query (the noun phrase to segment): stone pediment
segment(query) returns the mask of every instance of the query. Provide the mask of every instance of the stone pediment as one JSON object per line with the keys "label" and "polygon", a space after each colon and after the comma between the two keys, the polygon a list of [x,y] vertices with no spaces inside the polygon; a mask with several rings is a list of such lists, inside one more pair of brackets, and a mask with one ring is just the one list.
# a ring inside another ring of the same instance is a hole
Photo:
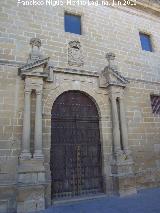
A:
{"label": "stone pediment", "polygon": [[105,83],[107,87],[111,85],[119,86],[124,87],[130,82],[124,77],[114,68],[108,67],[104,67],[106,68],[102,71],[102,75],[105,79]]}
{"label": "stone pediment", "polygon": [[18,74],[23,78],[25,78],[26,74],[28,76],[38,76],[46,78],[48,78],[48,74],[47,67],[49,59],[49,56],[48,58],[40,59],[27,63],[19,68],[18,70]]}
{"label": "stone pediment", "polygon": [[114,64],[115,55],[112,53],[108,53],[107,52],[106,57],[108,61],[108,67],[107,65],[101,73],[100,78],[100,87],[107,87],[112,85],[121,87],[126,87],[126,84],[130,83],[129,82],[126,78],[121,75],[116,68],[116,66]]}
{"label": "stone pediment", "polygon": [[18,73],[22,78],[23,79],[27,76],[35,76],[44,78],[48,78],[49,76],[49,72],[48,67],[49,57],[44,57],[40,50],[41,44],[41,40],[37,38],[32,38],[30,41],[31,49],[31,53],[30,51],[29,56],[26,64],[25,64],[18,69]]}

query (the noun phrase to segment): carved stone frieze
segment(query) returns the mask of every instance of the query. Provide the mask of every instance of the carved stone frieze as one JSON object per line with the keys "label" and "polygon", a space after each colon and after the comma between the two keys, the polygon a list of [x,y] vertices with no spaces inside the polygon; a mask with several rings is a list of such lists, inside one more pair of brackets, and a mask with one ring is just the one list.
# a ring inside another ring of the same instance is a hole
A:
{"label": "carved stone frieze", "polygon": [[82,54],[81,45],[79,41],[71,41],[69,42],[68,53],[68,64],[71,66],[82,66],[84,63]]}

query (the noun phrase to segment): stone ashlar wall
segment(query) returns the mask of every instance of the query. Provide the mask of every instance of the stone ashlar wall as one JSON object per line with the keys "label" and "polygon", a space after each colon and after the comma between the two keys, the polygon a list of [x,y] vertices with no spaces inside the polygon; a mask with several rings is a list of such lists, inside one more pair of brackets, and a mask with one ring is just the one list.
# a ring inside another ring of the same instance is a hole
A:
{"label": "stone ashlar wall", "polygon": [[[0,69],[0,204],[2,211],[9,205],[10,211],[16,208],[15,205],[18,159],[21,145],[24,97],[24,81],[17,74],[19,64],[25,63],[29,52],[29,42],[32,37],[37,37],[41,39],[42,43],[42,50],[45,56],[49,56],[55,67],[70,68],[68,64],[68,45],[69,41],[76,40],[80,41],[84,60],[84,66],[75,69],[82,69],[88,71],[102,72],[106,64],[105,54],[110,51],[116,53],[116,63],[121,73],[131,81],[126,91],[126,108],[128,121],[129,139],[129,145],[133,152],[133,156],[135,163],[135,171],[137,178],[137,187],[140,188],[152,186],[159,186],[160,152],[160,117],[152,113],[150,98],[150,93],[160,94],[160,56],[160,26],[159,17],[133,8],[125,8],[119,9],[107,7],[76,7],[69,6],[61,7],[40,7],[18,6],[14,0],[1,1],[0,14],[0,60],[1,64]],[[82,15],[82,36],[64,32],[64,11],[71,12]],[[80,77],[77,75],[70,77],[61,77],[56,74],[55,79],[62,85],[66,82],[69,84],[75,80],[83,84],[90,85],[90,89],[96,89],[97,93],[104,93],[107,101],[107,92],[103,89],[98,90],[98,79],[90,77]],[[146,52],[141,50],[139,35],[139,30],[151,34],[152,41],[154,52]],[[50,117],[44,117],[43,122],[43,140],[50,141],[47,129],[50,127]],[[107,138],[105,148],[107,151],[111,141],[111,121],[110,117],[106,124]],[[55,84],[45,85],[44,92],[43,103],[45,103],[51,90],[54,91]],[[44,151],[49,149],[50,144],[44,144]],[[46,153],[46,167],[49,161]]]}

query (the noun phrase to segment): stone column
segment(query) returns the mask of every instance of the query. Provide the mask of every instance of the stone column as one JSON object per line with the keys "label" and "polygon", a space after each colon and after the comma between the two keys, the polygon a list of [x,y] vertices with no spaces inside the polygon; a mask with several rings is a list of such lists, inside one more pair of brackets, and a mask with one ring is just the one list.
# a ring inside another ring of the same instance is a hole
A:
{"label": "stone column", "polygon": [[122,139],[124,150],[128,150],[128,136],[127,125],[125,113],[124,100],[123,96],[122,98],[121,96],[119,100],[120,108],[120,114],[121,130]]}
{"label": "stone column", "polygon": [[21,157],[24,158],[31,158],[30,147],[30,102],[31,90],[25,90],[24,107],[23,125],[22,142],[22,148]]}
{"label": "stone column", "polygon": [[112,95],[111,94],[110,101],[111,99],[111,103],[112,119],[112,126],[113,136],[114,152],[116,152],[120,150],[121,150],[120,143],[120,133],[119,124],[118,113],[117,108],[116,97]]}
{"label": "stone column", "polygon": [[43,158],[42,147],[42,91],[40,91],[36,90],[36,104],[35,121],[35,127],[34,144],[34,158]]}

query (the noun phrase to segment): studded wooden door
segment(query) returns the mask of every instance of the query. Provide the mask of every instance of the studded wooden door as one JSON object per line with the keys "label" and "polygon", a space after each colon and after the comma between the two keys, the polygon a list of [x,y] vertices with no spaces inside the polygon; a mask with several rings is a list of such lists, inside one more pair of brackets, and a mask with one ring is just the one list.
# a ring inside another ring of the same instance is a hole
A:
{"label": "studded wooden door", "polygon": [[52,182],[52,186],[51,190],[52,198],[73,197],[79,195],[94,194],[102,191],[102,183],[101,160],[101,149],[99,129],[99,118],[97,110],[95,105],[91,99],[83,93],[76,91],[68,91],[59,96],[55,102],[52,109],[51,130],[51,159],[50,163],[51,171]]}

